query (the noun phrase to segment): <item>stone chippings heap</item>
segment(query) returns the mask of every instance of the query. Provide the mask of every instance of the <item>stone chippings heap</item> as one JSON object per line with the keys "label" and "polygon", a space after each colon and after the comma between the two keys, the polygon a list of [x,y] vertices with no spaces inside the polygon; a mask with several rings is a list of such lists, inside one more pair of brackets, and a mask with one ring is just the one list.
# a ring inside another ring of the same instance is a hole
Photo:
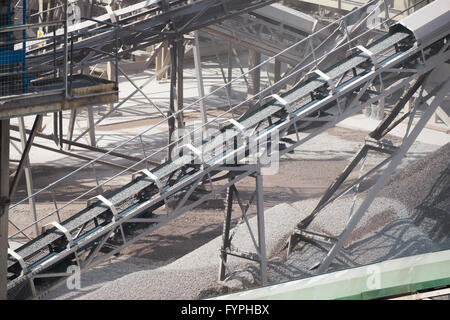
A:
{"label": "stone chippings heap", "polygon": [[[412,163],[394,175],[375,200],[357,226],[345,247],[331,266],[333,270],[372,263],[379,261],[450,248],[450,143],[425,157]],[[257,286],[259,282],[259,273],[258,266],[233,257],[229,258],[230,268],[235,270],[224,284],[220,286],[216,284],[221,236],[175,261],[162,266],[151,266],[143,264],[129,268],[132,273],[120,272],[115,276],[116,280],[103,282],[101,286],[83,288],[83,292],[54,295],[47,298],[110,299],[191,299],[204,298]],[[268,275],[270,283],[277,283],[308,276],[314,274],[314,266],[323,259],[329,247],[323,244],[311,243],[299,245],[286,261],[281,245],[296,225],[317,203],[318,199],[309,199],[289,204],[280,204],[266,211],[266,246],[270,257]],[[346,223],[353,199],[353,194],[348,194],[328,206],[321,212],[310,226],[311,230],[335,236],[342,231]],[[246,251],[254,251],[245,223],[236,233],[233,242],[236,247]],[[96,268],[85,275],[103,274],[115,266]],[[256,232],[256,217],[249,220],[252,228]],[[357,204],[361,203],[367,190],[358,197]]]}
{"label": "stone chippings heap", "polygon": [[[424,158],[411,163],[391,178],[390,182],[384,187],[354,230],[349,241],[330,267],[334,270],[439,250],[450,249],[450,143],[446,145]],[[329,247],[321,244],[307,244],[299,248],[284,262],[273,262],[269,271],[270,281],[274,283],[313,274],[312,267],[324,258]],[[312,230],[335,236],[341,232],[347,220],[353,197],[349,195],[336,201],[323,210],[311,226]],[[308,212],[317,202],[311,200],[298,202],[293,204],[299,211]],[[356,202],[361,203],[362,199]]]}

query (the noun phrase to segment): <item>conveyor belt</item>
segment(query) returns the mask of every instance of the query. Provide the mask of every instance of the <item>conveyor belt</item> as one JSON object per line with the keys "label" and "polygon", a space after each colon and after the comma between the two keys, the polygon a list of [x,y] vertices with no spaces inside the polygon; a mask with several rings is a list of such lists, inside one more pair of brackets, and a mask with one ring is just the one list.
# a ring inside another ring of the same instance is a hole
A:
{"label": "conveyor belt", "polygon": [[[27,260],[46,248],[57,240],[65,237],[56,228],[52,228],[42,235],[18,248],[16,252],[29,263]],[[133,199],[137,193],[149,187],[156,188],[156,186],[152,180],[147,177],[139,177],[134,180],[112,194],[108,198],[114,205],[118,205],[126,200]],[[71,218],[61,224],[70,231],[74,231],[95,218],[108,211],[110,209],[99,200],[90,207],[83,210]],[[240,120],[240,124],[246,129],[251,128],[276,113],[282,110],[285,106],[273,99],[250,114],[245,116]],[[318,80],[318,76],[298,85],[281,96],[290,103],[299,101],[313,91],[325,85],[323,80]],[[369,60],[368,56],[359,53],[336,65],[329,69],[322,71],[332,78],[336,78],[350,70]],[[186,155],[165,163],[150,171],[154,174],[162,181],[176,171],[192,162],[192,156]],[[375,54],[380,53],[390,48],[394,45],[405,39],[411,35],[401,32],[388,35],[370,45],[368,49]],[[224,133],[196,147],[204,149],[204,156],[203,161],[207,164],[213,162],[216,157],[210,152],[226,141]],[[228,132],[226,136],[228,142],[238,134],[237,130],[234,135]],[[14,260],[8,260],[9,268],[18,263]],[[169,189],[171,185],[165,184],[165,192]],[[37,257],[31,260],[33,264]],[[231,125],[225,128],[233,127]]]}

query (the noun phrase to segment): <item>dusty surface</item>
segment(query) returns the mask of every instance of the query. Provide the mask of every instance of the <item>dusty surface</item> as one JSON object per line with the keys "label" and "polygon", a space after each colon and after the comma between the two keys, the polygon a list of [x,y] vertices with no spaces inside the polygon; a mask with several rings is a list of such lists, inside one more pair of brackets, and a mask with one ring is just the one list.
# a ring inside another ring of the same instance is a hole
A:
{"label": "dusty surface", "polygon": [[[329,185],[344,168],[363,142],[368,130],[378,124],[361,116],[343,121],[343,127],[335,127],[309,141],[281,160],[278,174],[264,177],[264,206],[266,210],[285,203],[290,204],[301,214],[306,214]],[[53,293],[47,298],[83,298],[89,291],[95,299],[95,289],[135,272],[167,266],[221,236],[223,220],[223,200],[226,194],[221,194],[211,203],[179,217],[136,243],[123,250],[120,257],[83,276],[85,291],[68,295],[64,290]],[[96,195],[97,191],[86,193],[98,183],[102,183],[118,173],[123,169],[102,165],[96,165],[79,171],[64,183],[60,183],[39,195],[35,200],[39,219],[43,219],[38,227],[59,219],[63,220],[84,208],[88,199]],[[123,105],[118,112],[104,120],[96,129],[96,145],[106,149],[113,148],[160,121],[160,115],[143,96],[136,95]],[[30,155],[35,190],[42,189],[80,167],[87,162],[63,155],[32,148]],[[170,297],[196,298],[200,292],[216,279],[218,258],[211,258],[211,268],[196,271],[182,276],[176,272],[166,278],[171,280],[165,283],[162,278],[158,280],[162,287],[169,287]],[[115,150],[136,157],[143,157],[143,147],[150,152],[167,144],[167,124],[162,122],[160,126],[145,133],[141,142],[138,138]],[[441,132],[437,139],[434,130],[424,129],[424,139],[420,137],[408,153],[406,161],[401,166],[424,157],[448,141],[449,136]],[[10,235],[18,232],[12,223],[20,228],[29,225],[33,220],[28,203],[24,202],[11,209],[9,231]],[[167,100],[170,84],[167,80],[147,86],[143,89],[162,110],[167,111]],[[208,93],[223,85],[217,62],[210,59],[203,63],[205,86]],[[220,91],[207,99],[209,119],[220,114],[229,107],[225,92]],[[189,103],[196,100],[197,94],[193,66],[188,64],[185,73],[185,102]],[[99,192],[105,193],[130,181],[132,172],[126,172],[108,183]],[[248,199],[254,189],[254,180],[249,178],[240,182],[238,188],[243,198]],[[245,82],[233,86],[233,104],[240,102],[247,96]],[[87,127],[87,110],[80,110],[76,123],[74,138]],[[195,286],[196,290],[182,293],[177,283],[183,279],[183,288],[191,287],[196,277],[204,277],[202,285]],[[199,121],[198,105],[185,114],[185,120],[189,126],[195,121]],[[122,79],[120,85],[120,100],[134,90],[133,86]],[[132,164],[129,160],[107,155],[103,160],[125,166]],[[380,156],[372,155],[365,162],[364,170],[370,169],[381,160]],[[13,202],[27,197],[23,178]],[[133,78],[140,86],[153,74],[149,70]],[[100,154],[73,147],[72,152],[93,158]],[[45,117],[44,134],[52,134],[52,116]],[[19,144],[13,143],[11,149],[12,160],[20,159]],[[232,226],[236,224],[239,218],[238,205],[234,202]],[[385,221],[393,217],[391,208],[387,207],[381,215]],[[36,138],[36,142],[56,148],[53,141]],[[159,163],[165,157],[163,152],[150,157],[154,162]],[[97,107],[94,116],[97,121],[107,106]],[[374,181],[370,180],[360,185],[360,191],[365,191]],[[377,219],[369,222],[370,228],[382,228]],[[275,247],[280,250],[284,235],[276,234],[279,239]],[[362,238],[367,232],[364,227],[357,230],[356,235]],[[387,137],[397,143],[402,132]],[[249,218],[254,217],[256,209],[254,205],[249,208]],[[31,126],[34,117],[24,117],[27,127]],[[357,178],[359,166],[349,178],[350,182]],[[30,237],[34,235],[34,228],[28,228],[24,233]],[[64,112],[64,128],[68,126],[69,114]],[[25,241],[25,236],[19,233],[14,240]],[[89,144],[88,135],[77,141]],[[240,74],[238,68],[233,68],[233,78]],[[169,298],[163,294],[159,296],[155,293],[154,298]],[[423,221],[429,221],[424,213]]]}
{"label": "dusty surface", "polygon": [[[355,228],[343,249],[338,254],[328,270],[332,271],[350,267],[354,267],[391,259],[441,250],[450,250],[450,143],[425,158],[415,161],[393,176],[374,201]],[[316,264],[323,260],[331,246],[315,241],[309,243],[300,242],[286,259],[286,249],[281,247],[271,258],[268,268],[269,283],[278,283],[314,275]],[[310,226],[309,230],[332,236],[338,236],[345,226],[353,200],[353,196],[344,196],[323,209]],[[231,282],[221,286],[215,285],[201,292],[200,297],[204,298],[255,287],[258,286],[258,266],[250,265],[234,273],[234,279],[239,279],[238,284]],[[317,202],[316,198],[295,202],[290,205],[300,212],[309,212]],[[362,196],[356,200],[356,206],[362,202]],[[280,207],[279,210],[287,210]]]}
{"label": "dusty surface", "polygon": [[[210,241],[221,236],[224,208],[216,202],[211,207],[205,206],[201,209],[194,210],[172,221],[145,238],[123,250],[122,255],[118,258],[113,259],[112,263],[106,263],[83,276],[82,282],[86,287],[80,292],[67,292],[63,287],[46,297],[50,299],[96,298],[155,299],[192,299],[210,295],[206,289],[216,282],[218,263],[217,248],[213,250],[215,257],[210,259],[208,267],[197,268],[193,271],[174,271],[173,263],[197,249],[209,245]],[[348,161],[360,146],[367,132],[338,128],[333,128],[281,160],[279,174],[271,176],[264,176],[264,205],[266,210],[275,206],[290,202],[297,213],[304,215],[314,206],[318,198],[348,163]],[[110,296],[99,290],[107,284],[113,288],[113,292],[121,292],[120,281],[127,281],[128,275],[139,273],[132,279],[137,283],[153,279],[157,282],[151,282],[155,287],[158,283],[164,288],[163,292],[155,290],[150,294],[135,295],[131,290],[129,296]],[[416,142],[408,155],[405,164],[421,158],[439,147]],[[284,259],[285,253],[281,250],[283,242],[289,231],[284,234],[277,234],[277,243],[273,244],[273,259],[271,263],[277,265]],[[239,183],[238,187],[244,199],[248,199],[254,188],[254,180],[249,178]],[[381,160],[378,156],[367,158],[364,170],[368,170]],[[233,211],[233,226],[237,223],[240,214],[236,204]],[[369,222],[370,228],[377,230],[383,226],[373,219]],[[392,215],[389,205],[381,214],[388,220]],[[367,230],[357,228],[355,236],[367,236]],[[373,182],[369,181],[361,185],[360,190],[364,191]],[[250,206],[249,217],[253,217],[256,210],[255,206]],[[359,169],[350,176],[350,181],[357,178]],[[223,292],[223,288],[211,290],[215,294]],[[41,206],[52,206],[46,202],[37,204]],[[170,270],[160,274],[165,266]],[[257,277],[257,271],[250,269],[253,275]],[[290,223],[294,224],[299,221],[300,217]],[[81,200],[79,208],[85,207]],[[152,274],[144,276],[151,269]],[[217,198],[223,200],[225,194]],[[323,221],[327,220],[326,215]]]}

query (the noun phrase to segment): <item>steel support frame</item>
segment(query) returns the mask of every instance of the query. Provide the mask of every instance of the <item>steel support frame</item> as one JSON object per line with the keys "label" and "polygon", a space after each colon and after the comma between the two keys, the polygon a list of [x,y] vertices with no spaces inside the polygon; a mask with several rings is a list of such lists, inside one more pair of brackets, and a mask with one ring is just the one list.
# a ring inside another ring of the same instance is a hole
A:
{"label": "steel support frame", "polygon": [[[222,191],[246,177],[249,176],[255,172],[255,168],[249,168],[249,170],[231,180],[230,182],[213,190],[199,200],[187,206],[180,207],[170,214],[170,218],[163,219],[160,223],[151,226],[145,231],[132,239],[127,239],[127,242],[105,255],[100,256],[90,265],[93,266],[104,261],[116,253],[117,253],[127,245],[132,243],[140,239],[151,232],[187,211],[195,207],[199,204],[218,194]],[[114,226],[106,227],[97,233],[96,234],[95,238],[97,238],[109,230],[116,229],[120,224],[127,223],[127,219],[133,222],[131,219],[153,203],[155,203],[162,198],[158,198],[148,202],[144,207],[144,205],[137,208],[135,212],[128,214],[114,223]],[[223,170],[227,169],[232,171],[237,169],[220,166],[213,166],[208,168],[204,171],[198,174],[201,176],[198,179],[205,177],[213,170]],[[164,198],[168,198],[189,184],[189,182],[185,182],[163,195]],[[24,280],[33,278],[35,274],[42,274],[40,271],[46,268],[44,263],[39,269],[35,270],[30,274],[25,276]],[[73,250],[83,245],[80,244],[59,254],[58,260],[62,259],[70,254],[72,249]],[[300,140],[299,142],[303,143],[327,128],[323,128],[325,129],[312,133],[310,137]],[[285,126],[286,131],[298,119],[291,119]],[[235,152],[242,152],[242,147],[236,150]],[[83,242],[88,242],[90,238],[95,236],[93,235]],[[325,127],[331,127],[336,123],[332,123],[332,125],[328,125]],[[360,108],[355,108],[354,112],[360,110]],[[258,224],[260,225],[264,223],[260,220]],[[343,114],[341,120],[346,117]],[[232,157],[235,155],[230,155],[227,157]],[[246,168],[241,168],[238,170],[242,170]],[[389,90],[386,94],[390,94]],[[262,263],[260,267],[264,267]],[[402,82],[405,84],[405,80]]]}
{"label": "steel support frame", "polygon": [[[405,155],[420,133],[432,116],[439,105],[450,90],[450,78],[447,78],[443,84],[443,85],[434,98],[432,102],[426,109],[420,119],[411,131],[406,133],[401,144],[391,158],[387,167],[377,181],[361,204],[348,221],[344,229],[338,238],[337,242],[332,247],[325,258],[321,263],[317,271],[319,273],[323,273],[327,271],[333,260],[346,243],[355,227],[378,194],[382,187],[386,184]],[[413,114],[410,117],[410,125],[412,122]],[[426,102],[424,102],[422,106],[426,106]]]}
{"label": "steel support frame", "polygon": [[[98,54],[105,56],[114,46],[114,39],[115,33],[125,45],[131,47],[122,51],[120,55],[125,55],[134,51],[168,40],[174,40],[183,35],[207,26],[270,4],[277,0],[253,0],[248,3],[237,0],[223,0],[219,2],[212,0],[205,0],[192,2],[185,0],[167,8],[160,13],[145,19],[139,19],[160,10],[163,1],[142,2],[117,12],[118,23],[122,25],[120,30],[111,30],[99,33],[91,37],[81,40],[74,44],[74,51],[95,49]],[[104,21],[109,20],[109,15],[104,15],[98,20],[84,22],[70,28],[66,32],[74,32],[76,27],[81,30],[91,27],[96,28],[95,23],[108,24]],[[120,18],[121,15],[132,13],[131,7],[142,9],[136,11],[130,16]],[[41,60],[49,59],[49,57],[41,57],[36,61],[38,65]],[[228,5],[228,11],[223,8],[224,2]],[[59,54],[64,53],[58,50]]]}
{"label": "steel support frame", "polygon": [[[288,30],[279,25],[275,25],[271,23],[267,22],[262,19],[255,19],[247,15],[242,15],[232,19],[228,19],[221,23],[208,26],[201,30],[226,40],[231,41],[238,45],[251,49],[256,49],[262,53],[271,56],[279,52],[280,48],[287,48],[289,45],[281,40],[280,37],[275,37],[274,34],[281,35],[281,39],[289,38],[289,43],[297,43],[306,37]],[[287,63],[294,64],[298,62],[298,57],[291,52],[278,57]],[[255,25],[258,30],[250,29],[250,25]],[[301,52],[301,48],[294,48],[293,51]],[[270,42],[265,38],[268,36],[270,37]],[[261,36],[263,33],[266,37]]]}
{"label": "steel support frame", "polygon": [[[54,273],[49,267],[56,261],[60,261],[74,253],[77,258],[76,264],[80,267],[80,271],[83,272],[107,260],[127,246],[135,242],[158,229],[174,219],[212,198],[220,194],[225,190],[245,178],[254,175],[258,172],[258,167],[254,165],[230,166],[225,166],[218,164],[198,173],[195,181],[187,181],[173,187],[158,197],[150,199],[133,210],[123,215],[119,212],[116,220],[111,222],[96,232],[79,241],[74,237],[72,246],[68,247],[49,261],[46,261],[33,270],[23,276],[21,280],[33,283],[35,278],[53,277]],[[218,184],[208,193],[194,202],[186,205],[185,202],[202,181],[210,178],[211,173],[224,170],[228,170],[233,173],[233,177],[225,184],[222,185]],[[128,223],[143,223],[149,226],[137,235],[130,238],[123,237],[122,243],[105,254],[100,251],[115,230],[123,230],[123,226]],[[136,217],[154,204],[160,202],[161,198],[168,199],[172,199],[179,192],[185,190],[185,196],[180,199],[173,210],[163,215],[158,220],[154,219],[141,219]],[[47,292],[64,283],[71,274],[61,273],[57,276],[62,278],[57,283],[48,288],[39,291],[40,288],[35,286],[35,294],[32,298],[39,298],[47,293]],[[258,235],[261,242],[260,248],[265,248],[263,230],[258,230]],[[86,245],[96,240],[94,239],[102,239],[97,245],[90,250]],[[265,274],[265,269],[266,263],[261,260],[261,267],[265,267],[261,274]],[[262,193],[262,188],[260,188],[259,200],[263,202]],[[264,223],[263,216],[258,219],[260,226]],[[262,180],[257,180],[259,184],[261,187]],[[261,256],[265,257],[265,249],[264,252]],[[259,209],[262,215],[263,211]]]}
{"label": "steel support frame", "polygon": [[8,238],[8,220],[9,198],[9,129],[10,119],[5,120],[0,120],[0,300],[6,300],[7,296],[7,272]]}
{"label": "steel support frame", "polygon": [[[122,105],[137,93],[140,91],[137,89],[134,91],[115,106],[112,108],[110,110],[94,123],[94,126],[96,126],[115,111],[119,109]],[[143,89],[143,88],[154,80],[160,75],[167,71],[167,69],[170,67],[166,65],[154,75],[143,84],[139,87],[139,89]],[[74,139],[71,141],[76,142],[87,133],[89,132],[89,128],[88,128],[80,134]]]}
{"label": "steel support frame", "polygon": [[168,126],[168,145],[172,145],[167,149],[167,154],[166,159],[170,160],[172,157],[172,152],[173,148],[172,141],[176,128],[175,120],[173,116],[175,112],[176,97],[177,81],[176,83],[177,76],[177,72],[178,42],[173,40],[170,44],[170,55],[171,59],[170,68],[170,92],[169,110],[167,114]]}
{"label": "steel support frame", "polygon": [[[428,75],[435,67],[449,58],[449,51],[442,52],[436,57],[429,59],[429,64],[425,62],[416,69],[416,73],[400,81],[400,86],[408,86],[411,81],[416,80],[416,83],[405,93],[391,113],[374,131],[369,134],[373,138],[380,139],[397,125],[401,122],[398,121],[392,124],[397,114],[422,84]],[[289,240],[288,255],[299,240],[298,234],[304,231],[321,209],[361,182],[362,178],[356,181],[337,196],[330,200],[331,196],[337,189],[355,166],[373,146],[366,144],[355,157],[344,171],[330,187],[326,192],[310,215],[299,223],[298,227]],[[427,121],[421,119],[414,129],[415,131],[405,138],[401,146],[391,150],[392,155],[375,168],[380,168],[389,163],[389,165],[385,172],[377,181],[381,181],[376,190],[380,189],[384,179],[387,179],[396,167]],[[329,266],[332,260],[345,243],[345,242],[357,222],[350,224],[350,220],[349,223],[341,236],[320,266],[317,272],[324,272]],[[366,198],[367,202],[364,202],[352,216],[359,220],[375,197],[377,193],[376,191]],[[387,90],[377,95],[378,99],[386,96],[388,92],[394,92],[398,90],[399,85],[394,84],[391,88],[384,88]],[[369,86],[371,82],[369,80],[357,96],[358,99]],[[358,110],[375,101],[371,98],[357,108]],[[290,151],[298,144],[298,142],[282,151],[284,153]],[[436,109],[441,101],[438,99],[433,101]],[[430,106],[422,117],[428,117],[430,111]],[[410,114],[410,126],[412,119],[415,114]],[[386,69],[386,72],[398,72],[398,71]],[[445,95],[445,89],[441,89],[440,93]],[[347,108],[343,115],[347,114],[349,108]],[[334,117],[336,121],[340,117]],[[430,99],[428,95],[425,100]],[[354,104],[356,97],[351,104]],[[376,151],[383,151],[381,148]],[[394,86],[395,90],[390,89]],[[370,171],[372,174],[375,170]],[[422,128],[419,124],[423,124]],[[325,129],[328,125],[322,128]]]}
{"label": "steel support frame", "polygon": [[[53,148],[46,145],[39,144],[35,142],[31,144],[35,147],[51,151],[57,153],[62,154],[76,158],[83,160],[90,161],[94,160],[95,158],[90,157],[79,154],[61,149]],[[97,163],[117,168],[123,169],[127,169],[127,167],[122,165],[121,165],[111,162],[101,160],[97,160]],[[9,138],[13,141],[20,141],[20,139],[13,137]]]}
{"label": "steel support frame", "polygon": [[[205,95],[205,91],[204,87],[202,69],[201,60],[200,45],[199,40],[198,31],[193,31],[194,42],[193,49],[193,53],[195,69],[196,76],[197,82],[198,98],[202,100],[199,101],[202,123],[203,128],[204,126],[203,133],[203,138],[207,137],[206,136],[206,123],[208,122],[207,117],[207,110],[203,98]],[[189,3],[192,3],[192,0],[189,0]]]}
{"label": "steel support frame", "polygon": [[[356,105],[365,88],[367,89],[371,82],[377,75],[377,73],[384,71],[384,67],[371,71],[360,80],[359,84],[351,84],[346,87],[340,89],[332,96],[321,100],[311,107],[308,111],[298,113],[278,126],[274,127],[281,132],[285,132],[298,121],[312,113],[320,107],[329,103],[344,94],[350,92],[356,87],[362,87],[360,92],[345,110],[333,121],[324,125],[320,130],[317,130],[306,137],[297,141],[292,145],[280,152],[281,155],[292,150],[299,145],[305,142],[326,129],[331,127],[343,119],[360,110],[366,104],[376,100],[377,96],[366,101],[366,103],[361,105]],[[426,72],[436,65],[449,59],[448,52],[440,57],[435,59],[431,58],[420,68],[418,68],[418,74]],[[413,75],[387,88],[381,95],[388,95],[402,87],[412,80],[414,75]],[[228,157],[233,157],[237,154],[245,152],[245,147],[241,146],[233,151]],[[196,203],[192,205],[185,206],[177,210],[177,214],[182,214],[179,212],[184,212],[194,207]],[[186,182],[179,187],[173,188],[173,192],[165,193],[166,198],[181,188]],[[140,210],[144,210],[144,207],[147,207],[158,200],[154,200],[140,207]],[[198,174],[202,175],[209,173],[215,165]],[[63,252],[59,255],[61,259],[68,255]],[[218,193],[212,191],[208,196],[210,197]],[[389,63],[386,68],[392,67]],[[106,233],[109,228],[104,229]],[[161,196],[157,199],[161,201]],[[39,272],[39,269],[34,272]],[[365,80],[366,85],[363,84]],[[138,211],[134,214],[137,215]],[[44,263],[42,267],[46,265]]]}
{"label": "steel support frame", "polygon": [[[263,185],[260,165],[256,165],[256,170],[251,176],[255,178],[255,190],[245,206],[239,192],[235,184],[227,188],[226,209],[224,216],[224,220],[222,238],[222,246],[220,250],[220,262],[218,280],[225,281],[227,274],[227,259],[228,255],[258,262],[260,267],[261,285],[267,285],[267,261],[265,239],[264,210],[263,189]],[[248,231],[257,254],[242,251],[232,245],[232,239],[239,225],[245,221]],[[257,215],[257,241],[251,228],[246,215],[249,208],[256,197]],[[240,223],[232,231],[231,226],[233,200],[234,196],[238,202],[241,213]]]}
{"label": "steel support frame", "polygon": [[[282,127],[287,130],[290,126],[295,125],[296,121],[301,120],[301,118],[306,116],[312,113],[319,108],[319,107],[331,102],[336,99],[343,95],[346,90],[348,92],[352,89],[348,88],[347,89],[343,88],[342,92],[338,92],[331,97],[323,99],[323,101],[318,102],[311,108],[304,112],[299,113],[293,117],[287,120],[281,125],[279,125],[279,130]],[[147,204],[138,207],[131,213],[127,213],[126,217],[131,219],[131,215],[136,216],[151,204],[158,200],[161,201],[161,197],[159,198],[150,200]],[[183,206],[173,212],[171,216],[183,214],[182,213],[195,207],[199,202],[197,201],[192,204],[187,206]],[[169,193],[164,195],[166,197],[171,195],[192,183],[192,180],[185,182],[181,183],[172,189]],[[352,113],[361,109],[357,106],[352,108],[348,107],[351,110],[344,110],[342,114],[338,117],[336,117],[336,121],[340,119],[341,120]],[[126,223],[125,218],[122,222],[120,218],[118,221],[114,222],[101,230],[102,234],[106,233],[112,227],[117,227],[118,222],[119,223]],[[31,274],[23,276],[25,280],[28,277],[32,277],[34,273],[38,272],[41,270],[45,269],[45,264],[34,270]],[[211,193],[201,199],[205,201],[213,195],[217,194],[217,188],[211,192]],[[211,172],[211,167],[197,174],[197,178],[203,175],[204,177],[207,172]],[[374,75],[372,73],[370,76],[365,78],[366,84],[370,84],[370,82],[374,79]],[[66,257],[70,254],[63,251],[58,258],[59,259]],[[418,70],[418,74],[421,72],[425,72],[427,68],[426,64],[424,67]],[[298,139],[296,146],[297,146],[305,141],[305,139]],[[122,248],[131,241],[127,241],[127,243],[116,249],[115,249],[117,253]],[[324,128],[330,127],[337,122],[333,122],[325,125]],[[232,152],[235,153],[242,152],[242,147]],[[440,64],[444,61],[448,60],[448,52],[446,58],[440,60]],[[225,189],[234,183],[229,182],[231,183],[225,185]],[[382,93],[386,95],[394,91],[393,88],[390,92]],[[239,177],[243,178],[249,175],[244,174]],[[380,69],[374,70],[372,72],[381,72]],[[362,96],[358,94],[360,97],[353,102],[356,104],[357,100]],[[92,238],[91,235],[88,239],[84,240],[85,242]],[[368,100],[368,101],[377,99],[374,97]],[[224,190],[224,186],[222,186],[220,190]],[[138,237],[144,236],[141,233]],[[311,135],[307,138],[309,139],[313,136]],[[94,235],[99,235],[100,231]],[[401,83],[405,84],[405,80]],[[289,148],[294,148],[294,145]],[[288,152],[288,149],[283,151]],[[439,63],[439,59],[434,59],[438,61]],[[218,169],[217,165],[215,168]]]}
{"label": "steel support frame", "polygon": [[[332,125],[326,125],[324,129],[319,132],[314,132],[310,137],[302,139],[303,140],[297,141],[303,143],[327,128],[332,126],[336,123],[334,122],[333,121]],[[299,120],[295,118],[289,121],[283,126],[285,131],[297,121]],[[177,206],[178,208],[177,216],[184,212],[186,207],[181,207]],[[385,92],[386,95],[391,93],[393,91],[398,90],[398,85],[396,86],[392,86],[395,88]],[[338,120],[341,118],[340,120],[341,120],[350,115],[345,113],[341,115],[342,116],[335,119]],[[360,110],[364,106],[360,106],[359,108],[354,109],[352,113],[355,113]],[[263,267],[263,259],[261,259],[261,271],[265,270],[265,267]],[[216,192],[212,192],[209,196],[208,198],[210,198],[211,194],[217,194],[215,193],[219,191],[216,190]],[[162,220],[161,222],[167,223],[170,219],[165,220],[167,221]],[[260,225],[264,223],[260,220],[257,225]],[[408,82],[404,80],[400,83],[405,84]],[[261,239],[261,235],[263,234],[258,233],[259,235],[259,239],[262,241]],[[157,228],[153,227],[149,228],[150,229],[154,230]],[[127,244],[131,243],[131,241],[127,241]],[[106,256],[111,257],[111,253]],[[262,274],[262,278],[264,282],[264,277]],[[142,234],[137,237],[141,238]],[[249,172],[248,174],[244,176],[250,175],[250,173]],[[112,251],[117,252],[118,248],[117,250]],[[158,222],[158,228],[159,226],[160,222],[159,224]],[[296,147],[299,144],[297,143]],[[103,258],[100,259],[103,261]],[[238,150],[235,151],[238,152]],[[165,196],[168,197],[168,195]],[[133,221],[136,222],[136,221],[137,220]],[[125,246],[125,244],[122,245]],[[231,252],[228,253],[231,254]]]}

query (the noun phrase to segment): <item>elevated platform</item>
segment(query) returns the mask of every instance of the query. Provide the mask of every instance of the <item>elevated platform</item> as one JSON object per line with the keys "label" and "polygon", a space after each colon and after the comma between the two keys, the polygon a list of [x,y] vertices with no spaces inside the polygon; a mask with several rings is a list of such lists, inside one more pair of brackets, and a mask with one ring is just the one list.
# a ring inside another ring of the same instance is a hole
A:
{"label": "elevated platform", "polygon": [[85,75],[76,75],[72,77],[71,86],[71,93],[70,97],[66,97],[64,90],[64,83],[62,78],[51,79],[52,81],[45,80],[35,82],[30,85],[30,89],[35,92],[20,95],[0,97],[0,119],[4,119],[36,114],[66,110],[84,106],[112,103],[118,101],[118,87],[116,82]]}

